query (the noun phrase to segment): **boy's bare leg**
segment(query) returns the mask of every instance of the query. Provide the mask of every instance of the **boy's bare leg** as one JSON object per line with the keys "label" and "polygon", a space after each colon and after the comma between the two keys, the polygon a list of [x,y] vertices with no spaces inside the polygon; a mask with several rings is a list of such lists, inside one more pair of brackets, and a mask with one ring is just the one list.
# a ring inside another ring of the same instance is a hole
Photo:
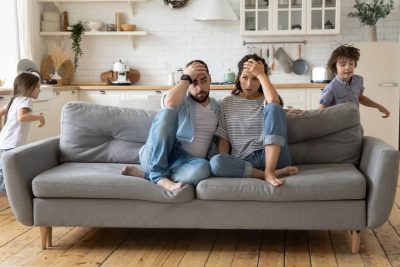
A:
{"label": "boy's bare leg", "polygon": [[274,186],[279,186],[283,184],[284,182],[283,180],[279,179],[275,173],[275,169],[277,164],[281,148],[280,146],[271,144],[272,145],[269,145],[265,146],[265,180],[270,183]]}
{"label": "boy's bare leg", "polygon": [[144,172],[140,169],[134,166],[132,166],[126,165],[126,167],[125,165],[121,171],[121,174],[124,175],[137,177],[141,178],[145,178],[145,176]]}
{"label": "boy's bare leg", "polygon": [[161,178],[156,184],[161,186],[166,189],[172,192],[173,192],[183,187],[183,184],[180,182],[175,182],[171,180],[168,178]]}

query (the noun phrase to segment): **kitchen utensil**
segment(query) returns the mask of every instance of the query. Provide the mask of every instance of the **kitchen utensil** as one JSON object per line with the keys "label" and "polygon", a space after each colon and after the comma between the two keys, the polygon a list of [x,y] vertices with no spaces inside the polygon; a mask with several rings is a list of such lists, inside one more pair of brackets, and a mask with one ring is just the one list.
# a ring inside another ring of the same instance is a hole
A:
{"label": "kitchen utensil", "polygon": [[275,48],[273,45],[272,52],[272,59],[271,70],[274,71],[276,70],[276,65],[274,55],[275,57]]}
{"label": "kitchen utensil", "polygon": [[128,79],[127,74],[128,70],[129,72],[128,62],[123,60],[119,60],[113,63],[113,68],[114,74],[115,72],[117,76],[116,80],[114,80],[113,79],[112,84],[121,85],[126,85],[131,84],[131,81]]}
{"label": "kitchen utensil", "polygon": [[293,61],[288,55],[285,50],[281,47],[280,47],[276,50],[275,54],[275,58],[277,59],[285,73],[288,73],[292,72],[292,65]]}
{"label": "kitchen utensil", "polygon": [[306,61],[301,58],[301,44],[299,44],[298,47],[298,59],[293,62],[292,68],[294,73],[298,75],[303,75],[307,73],[308,69],[308,65]]}
{"label": "kitchen utensil", "polygon": [[136,27],[136,25],[132,24],[121,24],[120,26],[122,31],[134,31]]}
{"label": "kitchen utensil", "polygon": [[228,68],[228,72],[225,72],[224,75],[224,82],[229,83],[234,83],[235,81],[235,72],[234,72],[229,69]]}
{"label": "kitchen utensil", "polygon": [[314,83],[329,83],[333,78],[334,77],[332,73],[327,66],[317,66],[312,68],[311,82]]}
{"label": "kitchen utensil", "polygon": [[103,24],[102,22],[92,21],[88,21],[84,23],[86,27],[87,27],[89,31],[100,31],[101,27],[102,29]]}
{"label": "kitchen utensil", "polygon": [[[101,82],[105,83],[110,84],[117,79],[117,75],[114,75],[113,71],[111,70],[103,72],[102,72],[100,76]],[[127,74],[127,76],[129,80],[133,84],[137,83],[140,79],[140,72],[136,69],[129,69],[129,71]]]}

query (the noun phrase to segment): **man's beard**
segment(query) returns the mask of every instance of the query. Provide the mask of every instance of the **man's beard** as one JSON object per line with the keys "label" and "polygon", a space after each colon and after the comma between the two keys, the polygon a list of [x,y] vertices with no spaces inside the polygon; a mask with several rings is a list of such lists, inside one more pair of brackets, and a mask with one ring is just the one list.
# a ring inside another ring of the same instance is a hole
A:
{"label": "man's beard", "polygon": [[207,100],[209,96],[209,92],[207,92],[207,94],[204,98],[204,100],[201,96],[201,98],[193,95],[190,93],[189,94],[191,98],[195,101],[199,103],[204,103],[206,100],[207,102]]}

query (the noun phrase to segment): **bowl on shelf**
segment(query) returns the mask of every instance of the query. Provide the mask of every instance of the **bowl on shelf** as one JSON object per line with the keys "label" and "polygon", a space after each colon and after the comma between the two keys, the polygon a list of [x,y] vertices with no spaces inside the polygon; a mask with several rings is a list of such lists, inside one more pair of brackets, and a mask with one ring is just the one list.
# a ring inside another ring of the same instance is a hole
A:
{"label": "bowl on shelf", "polygon": [[85,22],[85,26],[87,27],[89,31],[98,31],[103,27],[103,23],[102,22],[92,21],[87,21],[89,22]]}
{"label": "bowl on shelf", "polygon": [[136,27],[136,25],[132,24],[121,24],[120,26],[122,31],[134,31]]}

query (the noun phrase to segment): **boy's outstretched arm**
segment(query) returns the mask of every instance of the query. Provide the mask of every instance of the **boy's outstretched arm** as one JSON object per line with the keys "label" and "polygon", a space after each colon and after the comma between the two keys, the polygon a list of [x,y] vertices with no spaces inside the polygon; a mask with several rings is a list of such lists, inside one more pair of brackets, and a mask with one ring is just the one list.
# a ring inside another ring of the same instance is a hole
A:
{"label": "boy's outstretched arm", "polygon": [[385,114],[381,117],[383,118],[387,118],[390,116],[390,112],[383,106],[364,95],[360,95],[359,99],[359,103],[365,106],[370,107],[376,108],[381,112]]}

